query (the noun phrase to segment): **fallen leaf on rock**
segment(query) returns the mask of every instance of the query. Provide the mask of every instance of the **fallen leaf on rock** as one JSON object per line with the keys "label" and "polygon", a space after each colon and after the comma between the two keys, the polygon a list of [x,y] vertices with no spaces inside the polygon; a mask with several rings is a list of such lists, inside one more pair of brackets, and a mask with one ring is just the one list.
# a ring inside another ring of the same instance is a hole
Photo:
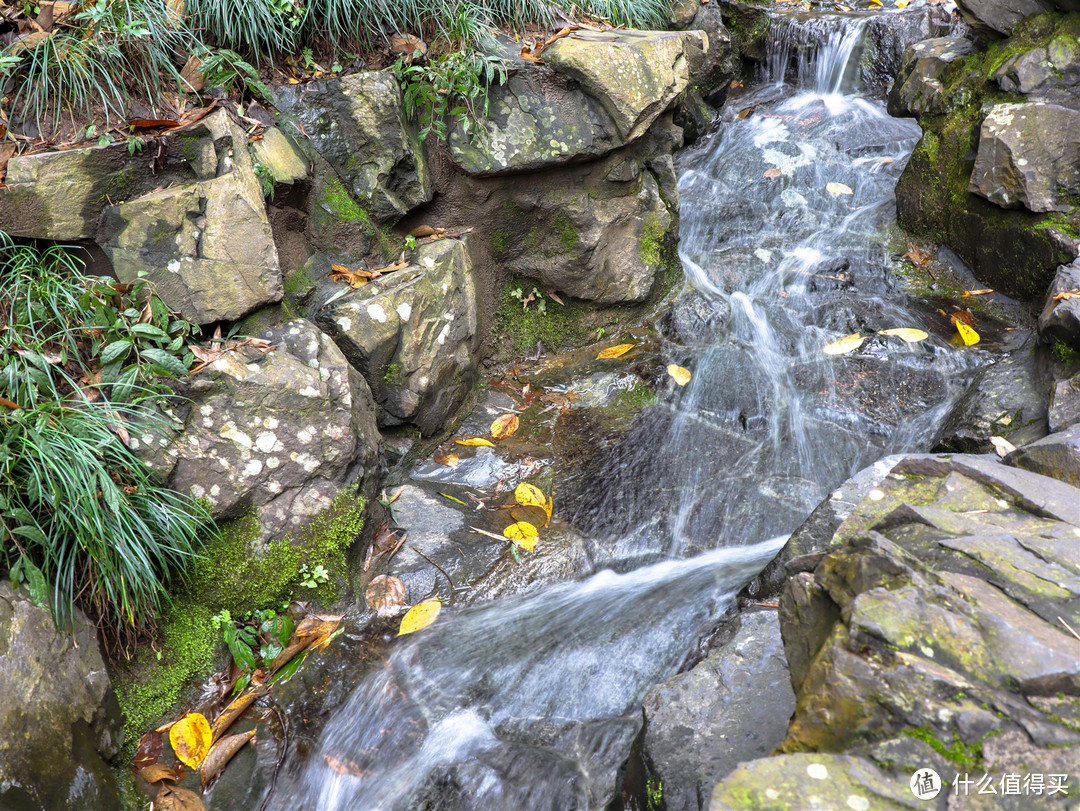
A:
{"label": "fallen leaf on rock", "polygon": [[837,355],[846,354],[857,349],[864,343],[865,339],[860,333],[854,333],[846,336],[823,347],[822,351],[828,355]]}
{"label": "fallen leaf on rock", "polygon": [[397,615],[406,604],[406,592],[402,581],[398,578],[386,575],[380,575],[372,579],[363,593],[368,606],[376,611],[377,615],[381,617],[391,617]]}
{"label": "fallen leaf on rock", "polygon": [[525,507],[532,506],[544,507],[546,503],[547,499],[545,495],[539,488],[534,485],[523,482],[517,485],[514,495],[518,504]]}
{"label": "fallen leaf on rock", "polygon": [[447,452],[437,451],[432,458],[438,464],[452,468],[457,466],[460,461],[460,457],[456,454]]}
{"label": "fallen leaf on rock", "polygon": [[133,768],[137,773],[144,767],[155,764],[161,755],[163,744],[161,732],[151,731],[141,735],[133,762]]}
{"label": "fallen leaf on rock", "polygon": [[688,384],[692,378],[691,372],[685,368],[674,364],[667,365],[667,372],[675,381],[680,386],[684,386]]}
{"label": "fallen leaf on rock", "polygon": [[754,112],[755,108],[756,107],[750,106],[739,111],[736,118],[741,120],[746,118]]}
{"label": "fallen leaf on rock", "polygon": [[497,440],[505,439],[516,433],[520,426],[520,422],[518,416],[514,414],[504,414],[493,421],[490,428],[490,432],[492,437]]}
{"label": "fallen leaf on rock", "polygon": [[931,261],[933,257],[929,252],[924,251],[913,245],[909,245],[909,250],[900,258],[906,258],[910,260],[914,266],[920,267]]}
{"label": "fallen leaf on rock", "polygon": [[1052,297],[1052,300],[1056,301],[1067,300],[1071,299],[1075,297],[1080,297],[1080,289],[1074,288],[1070,290],[1059,292]]}
{"label": "fallen leaf on rock", "polygon": [[959,319],[954,321],[958,333],[965,346],[972,346],[980,342],[980,337],[977,331]]}
{"label": "fallen leaf on rock", "polygon": [[221,738],[228,729],[254,702],[264,691],[256,689],[248,689],[231,701],[215,719],[211,727],[211,740],[215,741]]}
{"label": "fallen leaf on rock", "polygon": [[169,740],[178,759],[190,768],[197,769],[199,765],[208,752],[212,742],[212,734],[210,725],[205,716],[197,712],[192,712],[184,716],[172,726],[169,732]]}
{"label": "fallen leaf on rock", "polygon": [[989,438],[991,443],[1000,457],[1004,457],[1017,449],[1014,445],[1004,438],[999,436],[993,436]]}
{"label": "fallen leaf on rock", "polygon": [[763,173],[763,177],[767,178],[772,179],[778,178],[782,176],[782,172],[777,168],[769,168]]}
{"label": "fallen leaf on rock", "polygon": [[177,781],[178,777],[175,771],[163,765],[156,763],[152,763],[138,770],[138,775],[151,784],[165,780]]}
{"label": "fallen leaf on rock", "polygon": [[[994,289],[988,289],[969,290],[962,293],[962,297],[966,297],[991,294],[995,292]],[[1077,293],[1080,295],[1080,292]]]}
{"label": "fallen leaf on rock", "polygon": [[520,521],[506,527],[503,532],[505,537],[523,549],[530,552],[534,549],[538,536],[538,531],[535,526],[526,522]]}
{"label": "fallen leaf on rock", "polygon": [[624,355],[634,348],[636,344],[620,344],[600,351],[597,356],[597,359],[611,359],[618,358]]}
{"label": "fallen leaf on rock", "polygon": [[153,800],[153,811],[205,811],[205,807],[200,797],[193,791],[177,786],[164,783]]}
{"label": "fallen leaf on rock", "polygon": [[399,629],[398,636],[409,634],[423,629],[429,626],[434,622],[441,610],[441,602],[437,599],[430,599],[413,606],[402,619]]}
{"label": "fallen leaf on rock", "polygon": [[462,505],[468,507],[469,505],[465,502],[444,492],[439,492],[438,494],[454,502]]}
{"label": "fallen leaf on rock", "polygon": [[483,438],[469,438],[464,440],[455,440],[456,444],[467,446],[482,446],[495,447],[494,443],[487,439]]}
{"label": "fallen leaf on rock", "polygon": [[970,327],[975,327],[975,317],[970,311],[957,309],[948,317],[953,324],[962,323]]}
{"label": "fallen leaf on rock", "polygon": [[845,184],[833,181],[835,182],[829,182],[826,186],[826,191],[831,194],[836,195],[853,195],[853,190]]}
{"label": "fallen leaf on rock", "polygon": [[929,337],[928,333],[922,330],[911,328],[891,328],[893,329],[882,330],[880,334],[898,337],[902,340],[909,343],[919,342],[925,340]]}
{"label": "fallen leaf on rock", "polygon": [[210,749],[199,768],[199,773],[202,786],[205,788],[217,778],[234,755],[244,746],[254,739],[257,730],[253,729],[247,732],[231,735],[221,739]]}
{"label": "fallen leaf on rock", "polygon": [[410,34],[394,33],[390,38],[389,43],[391,51],[411,59],[415,52],[419,50],[421,57],[427,53],[427,47],[424,41],[418,37]]}

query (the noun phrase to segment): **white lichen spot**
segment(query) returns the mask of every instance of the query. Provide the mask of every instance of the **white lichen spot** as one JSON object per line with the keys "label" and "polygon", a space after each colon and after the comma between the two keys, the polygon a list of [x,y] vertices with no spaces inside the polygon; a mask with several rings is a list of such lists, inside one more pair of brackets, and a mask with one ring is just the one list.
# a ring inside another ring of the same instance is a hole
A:
{"label": "white lichen spot", "polygon": [[270,457],[265,460],[265,466],[269,469],[273,470],[278,468],[281,463],[280,459],[276,457]]}
{"label": "white lichen spot", "polygon": [[422,264],[429,269],[434,268],[435,264],[434,258],[428,256],[423,258]]}
{"label": "white lichen spot", "polygon": [[927,646],[920,646],[920,650],[922,654],[928,658],[934,658],[934,650]]}
{"label": "white lichen spot", "polygon": [[780,795],[778,791],[772,788],[767,788],[764,793],[767,799],[773,800],[778,799]]}
{"label": "white lichen spot", "polygon": [[1018,166],[1022,167],[1027,166],[1028,162],[1027,160],[1023,158],[1019,158],[1016,162]]}
{"label": "white lichen spot", "polygon": [[1009,508],[1009,503],[1003,499],[995,499],[997,505],[1001,508],[1005,509]]}
{"label": "white lichen spot", "polygon": [[197,484],[193,484],[190,489],[190,495],[196,499],[203,498],[206,494],[205,488]]}
{"label": "white lichen spot", "polygon": [[278,419],[273,417],[266,417],[263,421],[263,426],[268,429],[271,430],[277,429],[280,423]]}
{"label": "white lichen spot", "polygon": [[302,444],[309,444],[314,437],[312,432],[309,428],[304,428],[297,433],[296,438]]}
{"label": "white lichen spot", "polygon": [[444,294],[448,292],[449,287],[449,283],[443,283],[441,287],[441,289]]}
{"label": "white lichen spot", "polygon": [[281,445],[274,433],[267,431],[261,433],[256,437],[255,446],[261,453],[269,453],[275,449],[279,449]]}
{"label": "white lichen spot", "polygon": [[885,495],[884,492],[879,489],[872,489],[868,494],[869,499],[872,501],[879,501],[883,499]]}
{"label": "white lichen spot", "polygon": [[213,408],[209,405],[204,405],[200,407],[200,413],[204,416],[208,416],[213,413]]}
{"label": "white lichen spot", "polygon": [[408,321],[411,315],[411,305],[407,302],[403,302],[397,306],[396,311],[399,317],[403,321]]}
{"label": "white lichen spot", "polygon": [[179,273],[181,267],[181,263],[178,259],[168,263],[167,268],[169,272],[175,273]]}
{"label": "white lichen spot", "polygon": [[343,316],[337,319],[336,318],[336,322],[343,332],[347,332],[351,329],[352,323],[351,319]]}
{"label": "white lichen spot", "polygon": [[772,252],[763,248],[759,248],[754,251],[756,257],[763,262],[768,263],[772,261]]}
{"label": "white lichen spot", "polygon": [[257,363],[248,363],[245,368],[250,372],[258,372],[260,368]]}
{"label": "white lichen spot", "polygon": [[249,477],[256,476],[261,473],[263,469],[263,465],[262,461],[256,458],[253,458],[248,461],[244,468],[242,475]]}
{"label": "white lichen spot", "polygon": [[220,485],[214,484],[210,489],[210,495],[215,498],[220,495]]}
{"label": "white lichen spot", "polygon": [[224,438],[228,439],[246,449],[250,449],[253,444],[252,439],[245,433],[237,429],[234,423],[230,421],[224,425],[219,429],[219,435]]}
{"label": "white lichen spot", "polygon": [[319,390],[309,385],[299,390],[298,394],[301,396],[311,398],[317,398],[321,396]]}
{"label": "white lichen spot", "polygon": [[212,428],[213,424],[212,418],[206,417],[202,420],[203,427],[208,428]]}
{"label": "white lichen spot", "polygon": [[266,488],[269,493],[276,495],[282,492],[283,488],[279,482],[275,481],[271,481],[266,484]]}
{"label": "white lichen spot", "polygon": [[374,302],[367,307],[367,315],[373,320],[379,323],[385,323],[387,319],[386,313],[382,306]]}
{"label": "white lichen spot", "polygon": [[807,775],[814,779],[823,780],[828,779],[828,771],[825,765],[820,763],[812,763],[806,768]]}
{"label": "white lichen spot", "polygon": [[870,807],[869,802],[866,798],[855,795],[849,795],[846,799],[846,805],[853,811],[868,811],[869,807]]}
{"label": "white lichen spot", "polygon": [[443,326],[443,327],[436,339],[437,343],[441,345],[445,344],[446,339],[448,335],[450,328],[450,324],[448,323]]}

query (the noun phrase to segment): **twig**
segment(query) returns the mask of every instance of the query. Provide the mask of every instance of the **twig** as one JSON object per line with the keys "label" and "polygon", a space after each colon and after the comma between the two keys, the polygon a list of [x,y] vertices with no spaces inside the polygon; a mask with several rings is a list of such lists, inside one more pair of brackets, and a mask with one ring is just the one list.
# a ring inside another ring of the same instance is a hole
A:
{"label": "twig", "polygon": [[1064,619],[1059,616],[1058,619],[1073,636],[1080,640],[1080,634],[1067,623]]}
{"label": "twig", "polygon": [[413,551],[414,551],[438,569],[448,581],[449,584],[452,591],[456,590],[452,580],[446,572],[436,563],[419,550],[414,548]]}

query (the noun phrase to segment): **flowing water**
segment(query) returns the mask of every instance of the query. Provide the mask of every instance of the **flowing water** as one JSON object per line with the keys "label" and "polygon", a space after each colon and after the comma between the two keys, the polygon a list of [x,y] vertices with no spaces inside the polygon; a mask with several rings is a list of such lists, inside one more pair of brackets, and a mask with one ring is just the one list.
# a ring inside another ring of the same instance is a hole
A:
{"label": "flowing water", "polygon": [[455,612],[428,631],[397,643],[381,669],[366,676],[328,724],[305,764],[292,764],[271,804],[279,809],[577,809],[605,807],[640,725],[640,702],[649,687],[676,672],[696,643],[824,495],[856,470],[890,452],[926,446],[969,371],[962,355],[939,340],[913,344],[875,335],[852,357],[827,356],[821,346],[846,334],[916,325],[916,317],[889,280],[886,236],[894,218],[893,186],[920,132],[914,123],[890,119],[880,103],[853,92],[850,71],[864,21],[859,15],[788,19],[774,28],[775,50],[757,87],[724,110],[716,132],[680,157],[681,255],[689,286],[674,307],[691,308],[705,328],[684,330],[663,351],[693,371],[692,383],[640,416],[624,441],[598,455],[588,496],[577,499],[570,517],[581,530],[609,545],[610,561],[624,569]]}

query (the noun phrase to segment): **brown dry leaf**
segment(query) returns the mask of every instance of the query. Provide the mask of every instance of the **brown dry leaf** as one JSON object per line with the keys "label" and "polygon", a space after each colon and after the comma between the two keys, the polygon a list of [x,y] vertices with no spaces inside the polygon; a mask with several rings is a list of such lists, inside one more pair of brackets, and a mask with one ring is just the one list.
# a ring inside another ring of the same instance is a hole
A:
{"label": "brown dry leaf", "polygon": [[429,626],[434,622],[441,610],[441,602],[437,599],[430,599],[414,606],[404,615],[400,626],[398,636],[409,634],[423,629]]}
{"label": "brown dry leaf", "polygon": [[386,575],[380,575],[372,579],[365,589],[364,595],[367,605],[375,610],[377,615],[381,617],[391,617],[397,615],[406,604],[406,592],[402,581],[398,578]]}
{"label": "brown dry leaf", "polygon": [[212,741],[212,734],[210,725],[205,716],[197,712],[187,714],[174,724],[169,731],[169,740],[178,759],[191,768],[196,769],[205,757],[210,748]]}
{"label": "brown dry leaf", "polygon": [[509,513],[514,522],[525,522],[535,526],[542,525],[546,526],[546,517],[544,508],[540,506],[523,507],[519,506],[506,505],[510,507]]}
{"label": "brown dry leaf", "polygon": [[156,763],[160,756],[163,748],[163,742],[161,734],[156,731],[151,731],[141,735],[132,764],[133,769],[138,772],[144,767]]}
{"label": "brown dry leaf", "polygon": [[970,311],[964,310],[957,310],[949,316],[951,322],[955,324],[960,323],[964,324],[970,327],[974,327],[975,323],[975,317]]}
{"label": "brown dry leaf", "polygon": [[373,279],[377,278],[381,275],[381,271],[368,271],[363,269],[351,270],[344,266],[336,264],[331,264],[331,272],[328,277],[333,281],[348,284],[353,288],[358,289],[364,286]]}
{"label": "brown dry leaf", "polygon": [[514,414],[504,414],[492,422],[490,429],[491,436],[496,440],[502,440],[511,436],[516,433],[520,426],[520,422],[518,416]]}
{"label": "brown dry leaf", "polygon": [[457,466],[460,461],[460,457],[456,454],[448,452],[438,451],[432,457],[437,464],[453,468]]}
{"label": "brown dry leaf", "polygon": [[421,56],[426,55],[427,51],[426,43],[420,38],[410,34],[395,33],[390,38],[389,43],[391,51],[405,56],[411,58],[417,50]]}
{"label": "brown dry leaf", "polygon": [[288,644],[270,664],[268,668],[270,676],[275,673],[303,649],[316,645],[322,642],[340,626],[343,616],[332,614],[309,614],[301,622],[295,630]]}
{"label": "brown dry leaf", "polygon": [[13,56],[21,50],[34,48],[41,42],[49,38],[54,33],[51,31],[35,31],[18,39],[8,47],[7,54]]}
{"label": "brown dry leaf", "polygon": [[[967,297],[974,296],[991,294],[995,292],[994,289],[986,289],[970,290],[962,292],[962,297]],[[1080,291],[1077,292],[1080,294]]]}
{"label": "brown dry leaf", "polygon": [[999,436],[991,436],[990,441],[999,456],[1004,457],[1017,449],[1014,445],[1004,438]]}
{"label": "brown dry leaf", "polygon": [[772,168],[767,170],[763,173],[763,177],[767,178],[772,179],[778,178],[782,176],[782,172],[777,168]]}
{"label": "brown dry leaf", "polygon": [[1059,292],[1051,298],[1055,301],[1068,300],[1075,297],[1080,297],[1080,289],[1074,288],[1070,290]]}
{"label": "brown dry leaf", "polygon": [[736,117],[738,119],[745,119],[755,111],[755,107],[751,106],[741,110]]}
{"label": "brown dry leaf", "polygon": [[456,444],[467,446],[483,446],[494,447],[494,443],[487,439],[474,437],[463,440],[455,440]]}
{"label": "brown dry leaf", "polygon": [[435,228],[429,225],[424,224],[416,227],[409,232],[409,235],[418,239],[430,237],[445,233],[445,228]]}
{"label": "brown dry leaf", "polygon": [[547,287],[545,292],[548,297],[561,306],[566,306],[562,299],[558,296],[553,288]]}
{"label": "brown dry leaf", "polygon": [[132,129],[152,129],[170,127],[168,128],[179,126],[179,122],[171,119],[132,119],[127,122],[128,127]]}
{"label": "brown dry leaf", "polygon": [[205,811],[205,807],[199,796],[194,792],[187,789],[169,784],[163,784],[153,801],[153,811]]}
{"label": "brown dry leaf", "polygon": [[909,244],[909,249],[907,253],[903,254],[901,258],[907,258],[917,267],[921,267],[931,261],[933,257],[929,252],[923,251],[913,244]]}
{"label": "brown dry leaf", "polygon": [[185,63],[180,74],[181,79],[184,83],[192,92],[197,93],[204,89],[206,82],[206,77],[199,71],[202,65],[202,61],[198,56],[192,55]]}
{"label": "brown dry leaf", "polygon": [[151,763],[138,770],[138,775],[151,784],[166,780],[175,781],[179,778],[175,771],[159,763]]}
{"label": "brown dry leaf", "polygon": [[199,773],[203,789],[217,778],[234,755],[243,747],[255,738],[257,730],[253,729],[247,732],[231,735],[223,738],[215,744],[207,754],[199,768]]}
{"label": "brown dry leaf", "polygon": [[536,64],[544,64],[544,61],[532,55],[528,46],[523,45],[520,52],[520,58],[528,62]]}
{"label": "brown dry leaf", "polygon": [[636,346],[635,344],[620,344],[600,351],[597,356],[597,359],[611,359],[618,358],[626,354]]}
{"label": "brown dry leaf", "polygon": [[257,689],[248,689],[229,703],[215,719],[211,727],[212,741],[218,741],[237,719],[242,716],[255,700],[266,691]]}

